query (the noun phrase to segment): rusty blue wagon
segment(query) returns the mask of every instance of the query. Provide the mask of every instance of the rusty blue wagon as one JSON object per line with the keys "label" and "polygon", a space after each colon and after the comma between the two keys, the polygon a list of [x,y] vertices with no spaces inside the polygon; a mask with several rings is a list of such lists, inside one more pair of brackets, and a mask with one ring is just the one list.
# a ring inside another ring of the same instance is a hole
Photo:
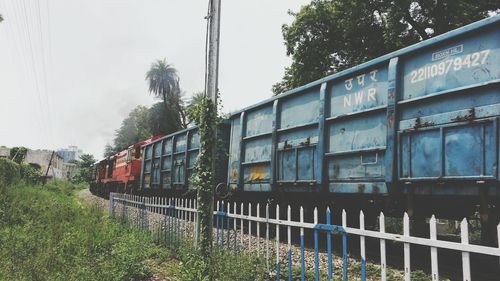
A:
{"label": "rusty blue wagon", "polygon": [[460,217],[473,213],[480,204],[484,211],[497,203],[500,195],[499,169],[500,63],[500,16],[494,16],[383,56],[284,93],[246,108],[230,116],[231,129],[228,172],[228,186],[233,190],[245,194],[272,193],[300,200],[310,199],[316,202],[323,200],[333,201],[349,197],[349,205],[358,202],[380,202],[380,209],[389,206],[401,214],[402,208],[419,214],[436,213],[443,217]]}

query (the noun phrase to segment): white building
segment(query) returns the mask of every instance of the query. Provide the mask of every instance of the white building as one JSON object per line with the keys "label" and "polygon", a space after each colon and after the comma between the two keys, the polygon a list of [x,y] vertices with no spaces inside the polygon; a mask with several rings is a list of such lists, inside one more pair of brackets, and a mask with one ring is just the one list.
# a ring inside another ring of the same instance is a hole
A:
{"label": "white building", "polygon": [[76,146],[68,146],[68,148],[65,148],[57,150],[57,152],[64,160],[64,162],[69,162],[73,160],[79,160],[79,158],[83,153],[83,151]]}

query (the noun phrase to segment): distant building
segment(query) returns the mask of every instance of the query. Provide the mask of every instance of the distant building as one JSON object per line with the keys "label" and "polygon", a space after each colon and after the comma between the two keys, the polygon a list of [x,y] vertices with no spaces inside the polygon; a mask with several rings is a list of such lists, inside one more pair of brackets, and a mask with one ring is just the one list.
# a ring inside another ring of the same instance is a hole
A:
{"label": "distant building", "polygon": [[83,153],[83,151],[76,146],[70,146],[67,148],[57,150],[57,153],[63,158],[65,163],[75,160],[79,160],[79,158]]}
{"label": "distant building", "polygon": [[0,146],[0,158],[10,158],[10,148],[8,148],[4,146]]}
{"label": "distant building", "polygon": [[[53,150],[33,150],[29,149],[26,156],[24,162],[30,164],[38,164],[41,168],[42,175],[45,175],[46,172],[49,177],[59,179],[63,179],[67,178],[67,168],[62,157],[58,153],[54,153],[54,157],[52,157]],[[51,165],[47,173],[47,169],[50,161]],[[53,158],[51,162],[51,157]]]}
{"label": "distant building", "polygon": [[[29,164],[35,164],[39,166],[41,170],[42,175],[47,174],[48,177],[58,179],[69,179],[74,176],[77,170],[77,166],[71,163],[67,163],[62,156],[57,151],[52,158],[53,150],[38,149],[36,150],[28,149],[26,156],[23,162]],[[0,146],[0,158],[10,158],[10,148],[4,146]],[[68,150],[73,150],[69,157],[79,157],[82,153],[78,148],[74,146],[73,147],[69,146]],[[47,172],[47,170],[50,161],[50,167]]]}

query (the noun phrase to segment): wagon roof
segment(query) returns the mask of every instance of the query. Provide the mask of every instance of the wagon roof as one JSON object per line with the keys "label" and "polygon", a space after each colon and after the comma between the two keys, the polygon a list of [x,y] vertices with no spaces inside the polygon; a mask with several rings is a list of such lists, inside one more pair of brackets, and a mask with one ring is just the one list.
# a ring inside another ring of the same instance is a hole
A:
{"label": "wagon roof", "polygon": [[320,79],[282,93],[232,113],[229,118],[230,119],[234,118],[241,113],[248,110],[260,107],[266,104],[273,102],[274,100],[289,96],[305,90],[311,89],[315,87],[319,87],[322,83],[330,81],[353,74],[366,68],[372,67],[385,62],[394,57],[398,57],[424,49],[455,37],[464,35],[482,28],[500,23],[500,15],[496,15],[491,17],[478,21],[462,27],[458,28],[437,36],[389,53],[353,67],[330,75]]}

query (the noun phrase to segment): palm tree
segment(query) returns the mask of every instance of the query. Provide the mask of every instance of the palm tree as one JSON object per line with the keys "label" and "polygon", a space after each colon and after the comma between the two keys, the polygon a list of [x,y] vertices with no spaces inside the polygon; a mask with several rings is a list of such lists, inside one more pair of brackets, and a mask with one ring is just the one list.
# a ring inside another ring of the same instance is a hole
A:
{"label": "palm tree", "polygon": [[182,106],[181,92],[179,84],[179,78],[177,74],[177,70],[171,65],[166,62],[166,59],[155,61],[151,66],[150,70],[146,74],[146,79],[149,84],[149,92],[162,99],[166,110],[168,111],[171,105],[178,111],[179,117],[174,121],[184,128],[186,127],[186,119],[184,110]]}

